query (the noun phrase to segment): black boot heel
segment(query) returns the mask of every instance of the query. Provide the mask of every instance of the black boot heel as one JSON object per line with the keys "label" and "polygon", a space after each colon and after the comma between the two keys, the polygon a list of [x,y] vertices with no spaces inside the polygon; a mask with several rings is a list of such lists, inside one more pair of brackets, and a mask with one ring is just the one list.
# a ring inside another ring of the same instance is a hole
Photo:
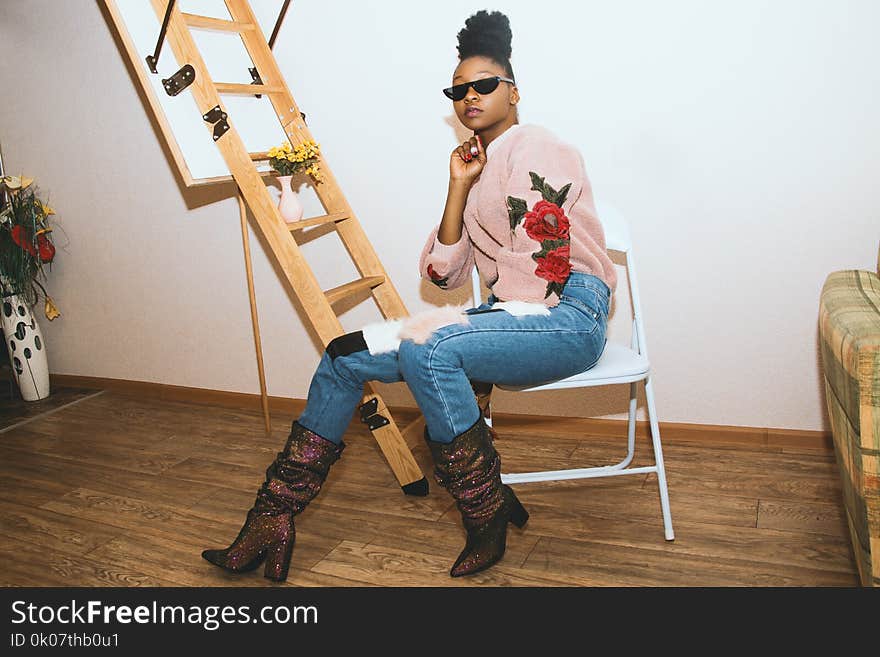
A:
{"label": "black boot heel", "polygon": [[293,539],[268,548],[268,553],[265,561],[264,576],[271,580],[280,582],[285,581],[287,577],[294,544]]}
{"label": "black boot heel", "polygon": [[524,527],[528,520],[529,516],[528,512],[515,495],[510,489],[510,522],[520,529]]}

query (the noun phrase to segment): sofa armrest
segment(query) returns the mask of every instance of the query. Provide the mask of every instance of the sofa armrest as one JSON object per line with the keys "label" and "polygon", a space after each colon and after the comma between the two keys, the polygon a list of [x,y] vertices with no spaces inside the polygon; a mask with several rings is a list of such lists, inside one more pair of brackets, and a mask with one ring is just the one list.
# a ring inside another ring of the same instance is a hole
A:
{"label": "sofa armrest", "polygon": [[861,580],[864,585],[880,586],[880,276],[870,271],[851,270],[835,272],[828,276],[821,292],[819,315],[820,346],[826,397],[836,456],[841,477],[843,496]]}

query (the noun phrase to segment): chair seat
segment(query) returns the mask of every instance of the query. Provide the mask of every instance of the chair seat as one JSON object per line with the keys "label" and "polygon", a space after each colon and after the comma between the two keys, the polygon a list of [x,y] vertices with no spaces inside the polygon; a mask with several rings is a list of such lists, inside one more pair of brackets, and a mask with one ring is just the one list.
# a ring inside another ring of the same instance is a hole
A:
{"label": "chair seat", "polygon": [[590,369],[561,380],[535,386],[523,386],[497,385],[502,389],[512,391],[534,391],[567,388],[584,387],[617,383],[626,383],[640,380],[646,378],[651,368],[646,357],[621,344],[608,342],[598,362]]}

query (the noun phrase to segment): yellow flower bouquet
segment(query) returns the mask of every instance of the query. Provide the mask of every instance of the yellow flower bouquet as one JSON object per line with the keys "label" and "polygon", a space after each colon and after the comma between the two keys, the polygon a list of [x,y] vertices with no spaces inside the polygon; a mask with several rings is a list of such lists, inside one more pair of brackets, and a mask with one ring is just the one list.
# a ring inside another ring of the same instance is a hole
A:
{"label": "yellow flower bouquet", "polygon": [[322,180],[319,168],[319,146],[315,141],[307,140],[293,147],[287,141],[280,146],[274,147],[268,151],[270,165],[282,176],[294,175],[301,172],[308,174],[318,183]]}

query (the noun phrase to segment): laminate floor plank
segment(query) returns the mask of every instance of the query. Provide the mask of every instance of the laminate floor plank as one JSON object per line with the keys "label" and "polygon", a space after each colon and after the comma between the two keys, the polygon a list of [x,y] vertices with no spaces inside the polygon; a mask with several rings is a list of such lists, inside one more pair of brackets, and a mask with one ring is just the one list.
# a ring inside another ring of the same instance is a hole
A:
{"label": "laminate floor plank", "polygon": [[661,516],[636,520],[624,515],[594,516],[582,511],[551,505],[530,503],[530,517],[526,533],[549,538],[556,537],[657,551],[682,557],[695,556],[722,560],[737,560],[747,555],[752,559],[765,563],[850,573],[856,568],[849,539],[842,535],[809,534],[782,530],[731,525],[674,520],[675,541],[665,541]]}
{"label": "laminate floor plank", "polygon": [[845,510],[841,503],[805,502],[794,502],[786,500],[763,499],[759,501],[758,518],[758,527],[763,528],[777,529],[808,534],[821,534],[827,536],[840,536],[848,533],[848,528]]}
{"label": "laminate floor plank", "polygon": [[[433,480],[433,461],[419,429],[409,436],[414,456],[430,484],[426,497],[405,496],[368,429],[354,417],[345,436],[346,448],[317,497],[296,520],[297,539],[287,586],[857,586],[858,582],[833,451],[788,444],[773,446],[717,441],[663,440],[676,541],[664,541],[656,474],[511,485],[531,515],[523,530],[509,525],[507,551],[501,562],[474,577],[450,578],[448,571],[467,539],[454,499]],[[257,571],[234,575],[208,564],[200,556],[202,549],[227,546],[238,533],[269,465],[285,444],[293,418],[275,412],[270,435],[265,435],[261,412],[140,398],[107,391],[0,432],[0,555],[6,562],[3,586],[276,586]],[[586,436],[576,419],[504,418],[495,420],[503,473],[604,465],[622,460],[626,452],[626,436]],[[633,466],[653,465],[651,444],[638,438]],[[406,410],[394,417],[402,428],[418,415]]]}
{"label": "laminate floor plank", "polygon": [[629,586],[707,586],[711,587],[734,586],[858,586],[857,573],[813,569],[791,564],[771,563],[749,559],[752,555],[744,553],[740,559],[721,559],[691,555],[675,554],[671,552],[550,537],[541,539],[525,563],[524,567],[553,576],[563,576],[567,573],[592,573],[597,577]]}
{"label": "laminate floor plank", "polygon": [[354,541],[344,541],[312,569],[313,571],[378,586],[440,586],[444,587],[499,586],[572,586],[585,583],[574,578],[533,573],[514,566],[508,566],[506,553],[503,561],[484,571],[465,577],[452,578],[449,574],[451,564],[448,559],[421,551],[412,551],[386,545],[391,539],[386,537],[385,544],[377,543],[365,544]]}
{"label": "laminate floor plank", "polygon": [[75,554],[84,554],[108,542],[121,533],[120,529],[102,523],[64,515],[48,510],[0,501],[0,543],[9,540],[23,541],[64,553]]}
{"label": "laminate floor plank", "polygon": [[0,586],[54,586],[59,587],[82,586],[102,587],[175,586],[173,582],[163,578],[150,576],[138,569],[136,564],[117,565],[79,555],[73,555],[23,541],[5,538],[0,544],[0,558],[5,563],[0,575]]}

